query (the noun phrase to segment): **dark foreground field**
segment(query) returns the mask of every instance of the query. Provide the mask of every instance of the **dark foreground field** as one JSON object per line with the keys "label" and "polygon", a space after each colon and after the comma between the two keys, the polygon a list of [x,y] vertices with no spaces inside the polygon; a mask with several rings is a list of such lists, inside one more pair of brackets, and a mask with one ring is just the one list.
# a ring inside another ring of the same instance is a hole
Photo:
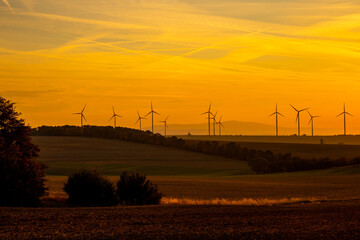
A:
{"label": "dark foreground field", "polygon": [[0,239],[134,239],[353,239],[360,239],[360,200],[347,201],[271,206],[186,206],[172,205],[137,207],[89,208],[0,208]]}

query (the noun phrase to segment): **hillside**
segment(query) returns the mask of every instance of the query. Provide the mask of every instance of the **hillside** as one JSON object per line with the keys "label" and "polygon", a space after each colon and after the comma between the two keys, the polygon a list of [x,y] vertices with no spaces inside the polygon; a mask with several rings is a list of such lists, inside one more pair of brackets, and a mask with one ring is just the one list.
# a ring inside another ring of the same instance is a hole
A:
{"label": "hillside", "polygon": [[39,160],[49,166],[46,174],[53,175],[67,175],[77,169],[82,168],[96,168],[101,172],[108,175],[117,175],[123,171],[136,171],[154,176],[225,176],[252,173],[246,162],[237,160],[197,153],[159,146],[121,141],[95,138],[67,137],[46,137],[34,136],[33,141],[40,146],[41,150]]}

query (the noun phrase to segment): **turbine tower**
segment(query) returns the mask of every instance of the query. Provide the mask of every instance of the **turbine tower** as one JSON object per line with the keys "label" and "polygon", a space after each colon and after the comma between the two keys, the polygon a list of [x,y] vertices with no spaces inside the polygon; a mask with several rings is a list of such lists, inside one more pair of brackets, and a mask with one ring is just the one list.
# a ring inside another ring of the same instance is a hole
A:
{"label": "turbine tower", "polygon": [[290,104],[290,105],[297,113],[296,122],[297,120],[298,126],[298,136],[300,136],[300,112],[304,111],[310,109],[308,108],[303,109],[299,110],[298,110],[293,106]]}
{"label": "turbine tower", "polygon": [[338,115],[337,117],[340,117],[338,116],[344,115],[344,136],[346,136],[346,115],[348,115],[353,116],[353,115],[347,112],[346,111],[345,104],[344,102],[343,108],[343,112]]}
{"label": "turbine tower", "polygon": [[214,116],[211,118],[213,121],[213,134],[215,137],[216,133],[216,125],[217,121],[216,120],[216,116],[218,112],[218,110],[215,114],[211,114]]}
{"label": "turbine tower", "polygon": [[275,115],[276,117],[276,136],[278,136],[278,115],[282,116],[283,117],[285,116],[283,115],[282,114],[278,112],[277,106],[277,102],[276,104],[276,107],[275,112],[270,115],[269,116],[269,117]]}
{"label": "turbine tower", "polygon": [[311,123],[312,136],[314,136],[314,129],[313,124],[314,122],[314,118],[317,118],[321,116],[315,116],[311,115],[309,111],[307,111],[310,117],[309,125]]}
{"label": "turbine tower", "polygon": [[208,135],[210,136],[211,135],[210,132],[210,124],[211,116],[209,115],[212,115],[211,108],[211,103],[210,103],[208,111],[201,114],[202,115],[207,114],[208,115],[207,120],[208,118]]}
{"label": "turbine tower", "polygon": [[158,121],[164,123],[164,135],[166,138],[166,131],[168,127],[167,123],[167,119],[170,117],[168,115],[164,121]]}
{"label": "turbine tower", "polygon": [[140,116],[139,112],[137,110],[138,117],[137,121],[135,123],[136,125],[139,121],[140,127],[139,129],[141,130],[141,120],[143,119],[147,119],[145,118]]}
{"label": "turbine tower", "polygon": [[224,127],[224,124],[223,126],[221,119],[222,119],[222,115],[217,123],[219,127],[219,136],[221,136],[221,127]]}
{"label": "turbine tower", "polygon": [[149,115],[150,114],[151,114],[152,120],[152,133],[154,133],[154,113],[158,115],[160,115],[160,114],[153,110],[153,106],[151,101],[151,111],[146,115],[145,116],[145,117]]}
{"label": "turbine tower", "polygon": [[116,117],[123,117],[118,115],[117,115],[114,110],[114,107],[112,107],[113,111],[113,114],[109,121],[112,121],[110,120],[114,119],[114,129],[116,129]]}
{"label": "turbine tower", "polygon": [[73,114],[80,115],[81,121],[80,120],[81,124],[81,129],[83,126],[83,118],[86,122],[87,121],[83,113],[84,113],[84,111],[87,105],[85,103],[85,105],[81,112],[77,113],[73,113]]}

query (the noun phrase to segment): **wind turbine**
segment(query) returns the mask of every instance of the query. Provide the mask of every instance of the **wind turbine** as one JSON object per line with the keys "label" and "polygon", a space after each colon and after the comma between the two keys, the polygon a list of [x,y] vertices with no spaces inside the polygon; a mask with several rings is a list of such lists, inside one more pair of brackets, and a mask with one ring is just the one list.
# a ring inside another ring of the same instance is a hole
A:
{"label": "wind turbine", "polygon": [[341,113],[336,117],[342,116],[340,115],[344,115],[344,136],[346,136],[346,115],[348,115],[353,116],[353,115],[347,112],[346,113],[345,104],[344,102],[343,109],[344,109],[342,113]]}
{"label": "wind turbine", "polygon": [[309,111],[307,111],[310,117],[309,125],[311,122],[312,136],[314,136],[314,130],[313,126],[314,118],[317,118],[321,116],[315,116],[311,115]]}
{"label": "wind turbine", "polygon": [[158,121],[164,123],[164,136],[166,136],[166,131],[168,127],[167,123],[167,119],[170,117],[168,115],[164,121]]}
{"label": "wind turbine", "polygon": [[224,126],[221,121],[222,117],[222,115],[217,123],[219,126],[219,136],[221,136],[221,127],[225,127]]}
{"label": "wind turbine", "polygon": [[114,119],[114,129],[116,129],[116,117],[123,117],[118,115],[117,115],[114,110],[114,107],[112,107],[113,111],[113,115],[110,119],[109,121],[112,121],[110,120]]}
{"label": "wind turbine", "polygon": [[303,109],[299,110],[298,110],[293,106],[290,104],[290,105],[297,113],[296,122],[297,120],[298,126],[298,136],[300,136],[300,112],[304,111],[310,109],[308,108]]}
{"label": "wind turbine", "polygon": [[270,115],[269,116],[269,117],[275,115],[276,117],[276,136],[278,136],[278,115],[282,116],[283,117],[285,116],[283,115],[282,114],[278,112],[277,106],[277,102],[276,104],[276,107],[275,112]]}
{"label": "wind turbine", "polygon": [[208,120],[208,134],[210,137],[210,122],[211,118],[210,115],[212,115],[211,108],[211,103],[210,103],[208,111],[201,114],[201,115],[208,114],[208,118],[207,116]]}
{"label": "wind turbine", "polygon": [[83,113],[87,105],[85,103],[85,105],[81,112],[79,113],[72,113],[75,114],[80,115],[81,121],[81,127],[83,127],[83,118],[86,122],[87,121]]}
{"label": "wind turbine", "polygon": [[138,118],[135,124],[137,124],[139,121],[140,125],[140,131],[141,129],[141,120],[143,119],[147,119],[145,118],[140,116],[139,112],[137,110]]}
{"label": "wind turbine", "polygon": [[213,134],[215,137],[216,133],[216,125],[217,121],[216,120],[216,116],[218,112],[218,110],[215,114],[211,114],[214,116],[211,118],[213,121]]}
{"label": "wind turbine", "polygon": [[153,106],[151,101],[151,111],[146,115],[145,116],[145,117],[149,115],[150,113],[152,117],[152,133],[154,133],[154,113],[160,115],[160,114],[153,110]]}

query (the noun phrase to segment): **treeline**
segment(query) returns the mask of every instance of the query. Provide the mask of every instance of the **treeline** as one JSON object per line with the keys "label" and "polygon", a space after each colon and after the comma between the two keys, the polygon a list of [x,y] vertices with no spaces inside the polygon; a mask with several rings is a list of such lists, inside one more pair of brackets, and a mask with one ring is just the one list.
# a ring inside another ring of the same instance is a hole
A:
{"label": "treeline", "polygon": [[246,161],[253,171],[258,174],[274,173],[279,172],[288,172],[310,170],[325,169],[335,167],[360,164],[360,158],[347,159],[343,158],[338,159],[322,158],[304,159],[293,156],[289,153],[283,154],[275,154],[270,151],[265,151],[245,148],[239,143],[232,142],[228,143],[221,143],[217,141],[185,141],[174,136],[170,137],[165,137],[159,134],[154,134],[149,131],[142,131],[134,129],[118,127],[115,129],[111,127],[93,126],[85,126],[82,128],[74,126],[63,126],[55,127],[43,126],[31,130],[32,134],[38,136],[78,136],[104,138],[114,139],[142,143],[152,144],[177,148],[185,150],[226,157]]}
{"label": "treeline", "polygon": [[149,131],[144,131],[128,128],[118,127],[115,129],[109,126],[93,126],[87,125],[82,128],[81,127],[65,125],[66,126],[43,126],[32,129],[32,136],[76,136],[91,137],[113,139],[142,143],[152,144],[165,146],[179,148],[184,148],[185,142],[184,140],[176,137],[165,137],[160,134],[154,134]]}

